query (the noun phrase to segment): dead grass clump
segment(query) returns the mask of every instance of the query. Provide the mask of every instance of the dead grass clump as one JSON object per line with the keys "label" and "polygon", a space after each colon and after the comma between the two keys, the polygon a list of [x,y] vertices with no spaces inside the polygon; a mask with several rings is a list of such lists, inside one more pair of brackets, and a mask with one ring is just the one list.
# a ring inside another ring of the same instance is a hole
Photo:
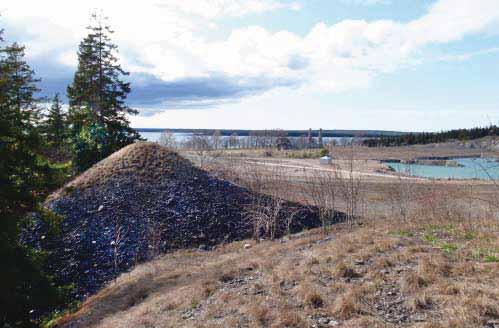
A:
{"label": "dead grass clump", "polygon": [[448,314],[445,319],[443,327],[449,328],[460,327],[494,327],[494,325],[487,323],[497,321],[499,318],[499,301],[495,299],[484,296],[467,295],[456,304],[447,309]]}
{"label": "dead grass clump", "polygon": [[379,257],[381,258],[377,258],[374,262],[373,268],[377,270],[384,269],[388,268],[393,267],[393,263],[389,258],[385,257]]}
{"label": "dead grass clump", "polygon": [[334,277],[339,278],[352,279],[361,277],[361,276],[353,267],[348,265],[343,262],[339,262],[334,269],[333,274]]}
{"label": "dead grass clump", "polygon": [[218,280],[223,283],[228,283],[234,280],[237,276],[237,272],[233,271],[229,271],[225,272],[222,272],[219,277]]}
{"label": "dead grass clump", "polygon": [[140,303],[147,298],[150,292],[149,288],[145,287],[140,287],[137,289],[125,295],[124,302],[124,307],[126,308],[130,308]]}
{"label": "dead grass clump", "polygon": [[429,252],[430,248],[429,246],[425,245],[415,245],[407,248],[407,252],[410,254],[427,253]]}
{"label": "dead grass clump", "polygon": [[422,259],[419,265],[419,271],[423,276],[430,277],[446,277],[444,278],[450,277],[453,268],[449,261],[442,256],[437,256],[433,255],[430,259]]}
{"label": "dead grass clump", "polygon": [[305,327],[306,325],[303,318],[295,311],[290,309],[291,310],[287,310],[281,311],[278,315],[278,320],[272,324],[271,328],[279,328],[283,327],[292,328],[298,328]]}
{"label": "dead grass clump", "polygon": [[410,298],[407,303],[408,304],[408,308],[415,312],[423,310],[427,310],[432,309],[435,303],[432,297],[431,297],[426,293],[416,294],[415,296]]}
{"label": "dead grass clump", "polygon": [[428,281],[422,276],[418,273],[413,271],[410,271],[405,274],[402,278],[400,284],[402,292],[406,293],[407,294],[415,292],[417,292],[428,286]]}
{"label": "dead grass clump", "polygon": [[455,283],[449,282],[444,282],[438,286],[438,292],[444,295],[457,295],[461,293],[461,288],[457,285]]}
{"label": "dead grass clump", "polygon": [[385,322],[377,318],[376,318],[369,316],[359,316],[361,317],[351,319],[343,324],[342,327],[347,328],[380,328],[395,327],[395,326]]}
{"label": "dead grass clump", "polygon": [[305,299],[305,304],[315,309],[323,307],[324,303],[323,297],[317,292],[315,291],[313,291],[306,294]]}
{"label": "dead grass clump", "polygon": [[344,294],[337,298],[333,305],[331,309],[332,314],[340,319],[347,320],[355,316],[363,313],[363,298],[367,291],[364,287],[360,286],[355,286]]}
{"label": "dead grass clump", "polygon": [[495,319],[499,319],[499,300],[496,298],[494,299],[488,296],[484,295],[479,296],[473,300],[469,300],[474,303],[469,304],[474,311],[481,317],[489,317]]}
{"label": "dead grass clump", "polygon": [[271,320],[270,309],[266,306],[258,304],[253,304],[248,307],[247,313],[250,317],[257,325],[262,326],[267,326],[267,325]]}
{"label": "dead grass clump", "polygon": [[356,253],[360,248],[360,247],[359,243],[348,235],[338,240],[338,241],[335,246],[334,253],[336,254],[346,256],[344,255]]}
{"label": "dead grass clump", "polygon": [[397,241],[392,238],[387,237],[376,241],[375,245],[374,246],[374,250],[378,253],[384,253],[391,250],[397,245]]}
{"label": "dead grass clump", "polygon": [[474,262],[469,261],[465,261],[467,262],[459,262],[455,264],[452,268],[452,274],[459,276],[470,276],[476,273],[477,269]]}
{"label": "dead grass clump", "polygon": [[202,285],[203,295],[206,299],[207,298],[213,294],[216,290],[216,286],[214,282],[210,281],[205,281]]}
{"label": "dead grass clump", "polygon": [[307,263],[308,266],[311,267],[315,265],[319,265],[320,263],[318,258],[314,257],[312,257]]}

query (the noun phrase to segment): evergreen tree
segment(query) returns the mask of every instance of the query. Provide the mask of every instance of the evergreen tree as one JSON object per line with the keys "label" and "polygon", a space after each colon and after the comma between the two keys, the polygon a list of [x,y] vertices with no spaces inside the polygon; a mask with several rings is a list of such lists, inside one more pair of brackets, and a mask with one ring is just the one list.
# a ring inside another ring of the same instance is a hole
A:
{"label": "evergreen tree", "polygon": [[38,90],[36,86],[38,80],[34,77],[34,73],[24,60],[24,48],[16,44],[5,47],[0,43],[0,203],[0,256],[2,268],[0,272],[0,326],[19,326],[26,327],[32,325],[30,314],[37,314],[56,304],[57,295],[49,280],[42,272],[40,258],[33,252],[19,243],[19,228],[27,220],[27,215],[39,209],[39,202],[49,188],[50,168],[37,154],[42,146],[36,124],[39,118],[39,112],[34,93]]}
{"label": "evergreen tree", "polygon": [[[140,136],[131,128],[126,114],[134,114],[138,112],[124,103],[130,91],[130,84],[122,79],[129,74],[121,68],[116,57],[117,47],[110,39],[113,32],[109,26],[104,24],[104,20],[93,14],[94,24],[88,27],[88,34],[79,45],[78,56],[78,67],[72,83],[67,90],[70,108],[70,122],[72,126],[72,134],[76,139],[84,126],[95,126],[97,130],[104,129],[107,140],[107,147],[101,147],[103,151],[96,154],[92,160],[92,164],[107,156],[111,153],[137,140]],[[77,151],[76,156],[89,157]]]}
{"label": "evergreen tree", "polygon": [[44,125],[44,132],[46,136],[48,142],[57,147],[61,145],[65,139],[67,135],[66,126],[66,115],[63,111],[61,103],[58,92],[52,100],[52,104],[48,111]]}

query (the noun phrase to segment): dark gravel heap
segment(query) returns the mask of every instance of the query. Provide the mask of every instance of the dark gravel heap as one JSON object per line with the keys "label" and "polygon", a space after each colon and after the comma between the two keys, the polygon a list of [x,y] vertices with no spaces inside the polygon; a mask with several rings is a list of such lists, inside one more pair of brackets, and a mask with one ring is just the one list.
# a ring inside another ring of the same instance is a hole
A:
{"label": "dark gravel heap", "polygon": [[[244,209],[255,199],[251,192],[224,180],[220,180],[193,166],[189,161],[158,145],[149,143],[138,143],[125,148],[97,164],[47,200],[47,207],[64,217],[57,234],[50,231],[46,223],[40,219],[23,235],[24,242],[40,249],[47,250],[49,254],[47,271],[54,275],[58,284],[73,283],[76,287],[76,298],[81,299],[95,292],[104,284],[136,264],[173,249],[196,247],[207,249],[220,243],[243,239],[252,235],[252,228]],[[304,207],[295,218],[294,231],[304,227],[314,227],[320,224],[315,212]],[[301,206],[288,202],[283,213],[283,217]]]}

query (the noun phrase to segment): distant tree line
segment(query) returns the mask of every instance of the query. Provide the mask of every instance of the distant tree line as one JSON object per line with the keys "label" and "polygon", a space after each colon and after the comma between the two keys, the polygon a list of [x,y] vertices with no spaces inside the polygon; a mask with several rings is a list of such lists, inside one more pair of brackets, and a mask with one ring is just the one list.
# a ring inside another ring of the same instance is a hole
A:
{"label": "distant tree line", "polygon": [[480,127],[469,129],[457,129],[448,131],[431,133],[426,132],[420,133],[410,133],[398,136],[383,136],[376,138],[365,139],[363,142],[364,145],[370,147],[377,147],[382,146],[387,147],[422,144],[439,143],[454,140],[458,140],[463,141],[477,139],[489,136],[499,136],[499,127],[495,125],[491,125],[487,127]]}
{"label": "distant tree line", "polygon": [[130,91],[130,84],[123,79],[128,73],[121,68],[116,57],[117,47],[111,41],[112,30],[105,24],[105,20],[94,15],[86,37],[81,42],[78,49],[78,66],[71,84],[67,87],[68,107],[62,103],[59,94],[55,94],[51,101],[37,97],[39,80],[25,59],[25,48],[17,43],[7,44],[2,38],[4,31],[0,29],[0,255],[1,262],[0,279],[0,327],[27,327],[39,325],[41,316],[51,310],[65,306],[69,300],[67,286],[56,286],[52,278],[44,272],[44,254],[23,244],[20,240],[22,229],[32,223],[35,216],[56,224],[60,218],[43,207],[42,203],[49,193],[59,187],[72,176],[84,170],[113,152],[139,139],[139,135],[130,126],[127,115],[137,112],[126,105],[125,101]]}
{"label": "distant tree line", "polygon": [[322,148],[325,144],[322,136],[322,132],[319,132],[318,136],[314,138],[311,129],[308,134],[303,134],[299,136],[288,136],[288,132],[284,130],[260,130],[252,131],[240,137],[235,131],[230,135],[225,135],[219,130],[215,130],[211,135],[204,133],[194,134],[189,137],[182,140],[176,140],[174,133],[170,130],[166,130],[161,133],[158,142],[162,145],[172,148],[190,149],[197,150],[230,149],[256,149],[275,148],[283,150],[290,149],[303,149]]}

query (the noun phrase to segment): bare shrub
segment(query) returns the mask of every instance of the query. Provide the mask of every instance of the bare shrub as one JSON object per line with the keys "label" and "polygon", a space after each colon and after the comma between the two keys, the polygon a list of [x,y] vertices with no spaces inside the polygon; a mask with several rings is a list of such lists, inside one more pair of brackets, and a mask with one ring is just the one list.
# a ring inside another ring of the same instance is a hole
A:
{"label": "bare shrub", "polygon": [[345,208],[346,220],[352,225],[355,219],[358,215],[359,208],[363,200],[363,184],[362,175],[355,171],[355,147],[352,141],[348,154],[347,163],[347,169],[344,175],[339,181],[341,182],[341,186],[340,191],[345,202]]}
{"label": "bare shrub", "polygon": [[[245,172],[246,176],[245,181],[250,190],[255,191],[255,196],[252,203],[247,210],[248,216],[253,225],[254,236],[257,241],[262,234],[271,240],[275,239],[280,223],[280,219],[287,214],[288,216],[288,222],[285,223],[289,230],[291,223],[289,219],[294,217],[294,213],[283,213],[284,207],[286,202],[283,197],[286,192],[287,186],[287,180],[283,174],[279,166],[276,165],[267,170],[261,170],[254,166],[248,166]],[[270,198],[266,193],[274,196]]]}
{"label": "bare shrub", "polygon": [[[405,221],[407,221],[410,215],[411,204],[413,205],[415,198],[415,184],[414,179],[405,177],[401,175],[399,175],[395,184],[389,189],[388,196],[391,204],[392,218],[399,218]],[[409,170],[405,174],[411,175]]]}
{"label": "bare shrub", "polygon": [[318,207],[319,217],[324,231],[328,231],[330,226],[336,220],[336,202],[341,178],[337,172],[313,170],[306,175],[306,182],[304,187],[304,191],[307,195],[306,199],[310,199],[313,205]]}
{"label": "bare shrub", "polygon": [[263,229],[265,235],[269,235],[272,240],[276,230],[276,221],[281,208],[280,201],[273,204],[270,203],[263,193],[266,181],[262,175],[256,170],[248,170],[246,173],[251,176],[251,177],[245,181],[251,185],[250,189],[257,192],[247,210],[248,217],[253,226],[253,235],[255,240],[259,240]]}
{"label": "bare shrub", "polygon": [[116,217],[114,224],[114,230],[113,239],[111,243],[113,247],[113,265],[114,269],[115,277],[117,277],[120,270],[119,268],[120,264],[120,259],[121,249],[123,241],[123,237],[127,234],[128,230],[124,226],[122,220]]}
{"label": "bare shrub", "polygon": [[170,130],[166,130],[161,133],[161,134],[158,141],[159,144],[168,148],[173,149],[177,148],[177,143],[174,135]]}

